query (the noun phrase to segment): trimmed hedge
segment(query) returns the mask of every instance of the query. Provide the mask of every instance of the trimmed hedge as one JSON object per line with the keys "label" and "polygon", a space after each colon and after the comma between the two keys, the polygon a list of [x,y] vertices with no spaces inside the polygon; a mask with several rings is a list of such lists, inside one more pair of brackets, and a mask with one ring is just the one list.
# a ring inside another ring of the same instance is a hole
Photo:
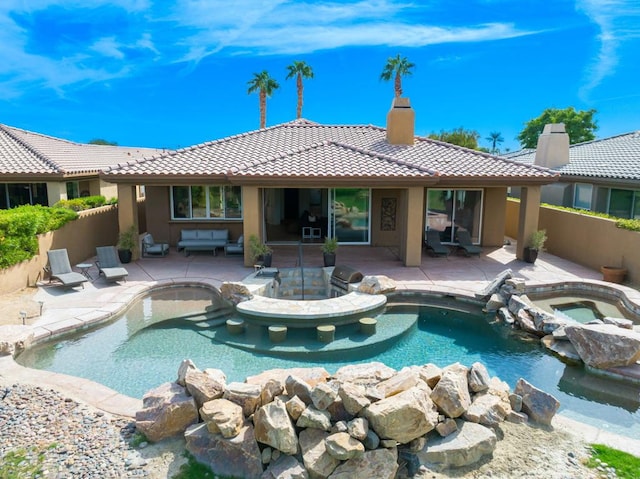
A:
{"label": "trimmed hedge", "polygon": [[117,199],[115,198],[108,200],[102,195],[98,195],[92,196],[78,198],[67,200],[60,200],[53,205],[54,208],[66,208],[75,211],[80,211],[107,205],[117,204]]}
{"label": "trimmed hedge", "polygon": [[51,208],[38,205],[26,205],[6,210],[0,210],[0,268],[5,268],[32,258],[38,254],[38,240],[37,235],[58,229],[70,221],[75,220],[78,216],[77,212],[64,208]]}

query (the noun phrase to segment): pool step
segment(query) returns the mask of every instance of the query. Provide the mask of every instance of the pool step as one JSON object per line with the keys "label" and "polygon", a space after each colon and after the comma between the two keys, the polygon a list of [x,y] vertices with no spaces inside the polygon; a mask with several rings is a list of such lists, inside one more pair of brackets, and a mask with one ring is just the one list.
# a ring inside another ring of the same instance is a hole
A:
{"label": "pool step", "polygon": [[[304,294],[305,298],[327,298],[327,287],[323,270],[318,268],[304,269]],[[281,272],[280,278],[281,282],[279,286],[279,297],[284,298],[299,298],[303,295],[302,286],[301,273],[300,269],[293,269]]]}

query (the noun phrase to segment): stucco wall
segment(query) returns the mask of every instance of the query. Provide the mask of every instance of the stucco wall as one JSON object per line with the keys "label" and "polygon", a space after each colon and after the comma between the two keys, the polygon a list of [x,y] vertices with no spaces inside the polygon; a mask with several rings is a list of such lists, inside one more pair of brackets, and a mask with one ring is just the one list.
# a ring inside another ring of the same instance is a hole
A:
{"label": "stucco wall", "polygon": [[502,246],[504,242],[505,220],[505,209],[503,206],[506,198],[507,192],[506,188],[486,188],[484,193],[482,241],[482,246]]}
{"label": "stucco wall", "polygon": [[[559,210],[543,206],[540,210],[539,229],[546,229],[548,238],[546,248],[550,253],[582,265],[598,270],[604,265],[623,267],[628,270],[627,281],[640,285],[640,233],[615,227],[615,221],[577,213]],[[517,229],[519,202],[510,199],[507,203],[507,222],[504,234],[513,238]]]}

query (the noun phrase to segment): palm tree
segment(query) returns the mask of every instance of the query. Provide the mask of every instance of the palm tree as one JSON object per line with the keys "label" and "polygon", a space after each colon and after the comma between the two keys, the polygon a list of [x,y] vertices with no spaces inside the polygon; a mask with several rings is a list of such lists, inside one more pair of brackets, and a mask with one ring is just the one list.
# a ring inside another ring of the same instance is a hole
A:
{"label": "palm tree", "polygon": [[275,90],[279,88],[279,85],[275,79],[271,78],[266,70],[259,73],[254,73],[254,77],[248,83],[249,86],[248,91],[248,95],[258,90],[259,94],[260,122],[260,128],[263,129],[266,127],[266,99],[272,95]]}
{"label": "palm tree", "polygon": [[500,132],[491,132],[489,137],[484,138],[491,142],[492,146],[491,151],[492,154],[496,154],[499,150],[498,151],[497,146],[498,144],[503,142],[504,140]]}
{"label": "palm tree", "polygon": [[389,81],[394,78],[395,97],[400,97],[402,94],[402,76],[408,76],[412,74],[412,70],[415,66],[415,64],[408,61],[407,57],[401,57],[399,53],[395,58],[393,57],[388,58],[387,62],[380,77],[381,80]]}
{"label": "palm tree", "polygon": [[313,69],[304,61],[293,61],[293,63],[287,66],[288,72],[286,79],[296,77],[297,95],[297,118],[301,118],[303,102],[303,78],[310,79],[314,77]]}

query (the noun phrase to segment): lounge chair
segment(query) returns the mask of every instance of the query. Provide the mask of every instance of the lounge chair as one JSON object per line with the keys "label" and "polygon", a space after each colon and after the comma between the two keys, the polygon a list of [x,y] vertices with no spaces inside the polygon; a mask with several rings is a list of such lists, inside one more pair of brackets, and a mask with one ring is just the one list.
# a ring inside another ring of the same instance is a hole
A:
{"label": "lounge chair", "polygon": [[84,282],[88,281],[87,277],[78,272],[74,272],[71,268],[68,256],[68,253],[66,249],[57,249],[47,251],[49,265],[50,277],[51,279],[55,279],[61,282],[63,286],[68,287],[82,286],[84,288]]}
{"label": "lounge chair", "polygon": [[478,246],[473,244],[469,232],[466,230],[459,230],[457,233],[458,247],[464,251],[466,256],[475,255],[480,255],[482,252],[482,248]]}
{"label": "lounge chair", "polygon": [[142,240],[142,256],[144,257],[161,255],[159,256],[165,256],[169,251],[169,243],[156,243],[152,235],[150,234],[145,234]]}
{"label": "lounge chair", "polygon": [[232,254],[244,254],[244,235],[240,235],[237,241],[227,243],[224,247],[225,255]]}
{"label": "lounge chair", "polygon": [[116,248],[113,246],[104,246],[100,247],[96,247],[97,259],[96,263],[100,275],[104,275],[106,281],[110,282],[114,282],[122,280],[126,281],[126,277],[128,276],[128,271],[123,267],[118,258]]}
{"label": "lounge chair", "polygon": [[431,251],[434,256],[449,256],[450,252],[449,248],[441,243],[440,238],[440,232],[436,230],[431,229],[426,231],[425,244],[426,249]]}

